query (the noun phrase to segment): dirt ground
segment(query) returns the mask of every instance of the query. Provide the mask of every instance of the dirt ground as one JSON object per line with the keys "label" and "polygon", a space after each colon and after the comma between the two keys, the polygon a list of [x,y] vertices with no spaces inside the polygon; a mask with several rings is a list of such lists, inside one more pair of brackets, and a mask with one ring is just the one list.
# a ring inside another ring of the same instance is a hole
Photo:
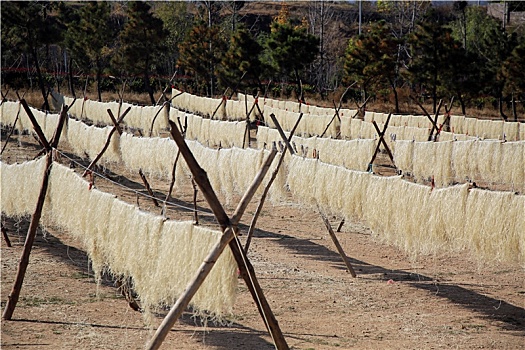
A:
{"label": "dirt ground", "polygon": [[[288,204],[274,207],[267,202],[258,223],[249,253],[260,283],[290,347],[298,349],[525,349],[525,281],[523,268],[518,266],[496,265],[483,266],[464,254],[422,257],[413,262],[397,249],[376,242],[367,228],[359,223],[345,223],[337,235],[357,274],[357,278],[350,277],[318,213]],[[18,305],[11,320],[1,322],[1,349],[143,349],[164,315],[157,315],[154,328],[146,327],[141,313],[132,310],[109,278],[98,287],[94,281],[87,257],[81,246],[64,232],[53,227],[39,228]],[[177,322],[163,344],[162,349],[270,349],[274,346],[247,288],[241,279],[238,289],[237,302],[229,325],[203,324],[188,312]],[[12,287],[29,221],[2,218],[2,226],[6,228],[12,247],[1,241],[1,300],[3,308]],[[31,159],[39,150],[33,138],[16,136],[2,156],[2,161],[9,163]],[[112,176],[126,186],[144,191],[139,176],[116,166],[111,166]],[[137,195],[97,178],[95,185],[101,190],[114,193],[121,199],[137,204]],[[148,179],[159,197],[167,192],[168,182],[157,179]],[[241,229],[246,232],[257,204],[252,203],[241,221]],[[168,216],[175,219],[191,219],[194,213],[170,208]],[[192,206],[192,188],[190,184],[177,201]],[[142,209],[159,212],[146,197],[138,200]],[[213,225],[212,216],[200,216],[201,223]],[[226,211],[232,214],[236,203],[235,199]],[[207,209],[204,199],[199,195],[199,205]],[[331,217],[334,228],[339,224],[338,218]]]}

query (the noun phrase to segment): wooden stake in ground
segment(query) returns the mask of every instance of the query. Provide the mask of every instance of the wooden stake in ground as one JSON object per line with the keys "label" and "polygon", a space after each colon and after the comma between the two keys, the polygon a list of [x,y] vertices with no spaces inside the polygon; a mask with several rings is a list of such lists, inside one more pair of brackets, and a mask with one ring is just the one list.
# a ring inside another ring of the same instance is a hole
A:
{"label": "wooden stake in ground", "polygon": [[139,169],[139,174],[149,195],[153,202],[156,207],[159,207],[159,204],[156,198],[155,197],[153,192],[145,176],[142,171],[142,169]]}
{"label": "wooden stake in ground", "polygon": [[377,155],[379,151],[380,145],[383,144],[384,145],[393,164],[395,165],[393,156],[388,146],[384,140],[384,137],[386,133],[391,115],[391,112],[388,116],[383,128],[383,131],[380,131],[375,121],[372,122],[379,136],[379,140],[371,160],[368,165],[372,165],[375,160]]}
{"label": "wooden stake in ground", "polygon": [[371,97],[372,96],[368,96],[362,105],[359,105],[356,100],[355,103],[357,107],[358,108],[356,112],[352,118],[353,119],[360,115],[360,113],[363,117],[364,118],[366,106],[367,103]]}
{"label": "wooden stake in ground", "polygon": [[192,178],[191,183],[192,181],[193,191],[193,195],[194,213],[194,221],[195,225],[199,225],[198,211],[197,208],[197,195],[198,191],[197,186],[194,180]]}
{"label": "wooden stake in ground", "polygon": [[330,236],[336,247],[339,254],[342,258],[344,262],[347,267],[348,271],[355,279],[356,275],[356,274],[353,268],[337,238],[328,219],[320,210],[320,208],[318,208],[319,211],[325,225],[328,231]]}
{"label": "wooden stake in ground", "polygon": [[4,239],[6,243],[7,247],[12,247],[9,237],[8,237],[6,229],[3,227],[1,227],[1,231]]}
{"label": "wooden stake in ground", "polygon": [[432,125],[431,129],[429,134],[428,141],[431,141],[432,139],[433,134],[434,130],[439,131],[440,129],[437,125],[438,115],[439,117],[439,112],[443,102],[441,98],[440,100],[433,120],[430,115],[422,105],[415,97],[411,96],[410,97],[411,99],[416,102],[416,104],[420,107],[431,123]]}
{"label": "wooden stake in ground", "polygon": [[338,106],[335,105],[335,101],[333,101],[335,111],[334,115],[328,124],[323,132],[320,136],[321,137],[323,137],[330,126],[336,117],[341,123],[341,119],[339,113],[339,112],[342,107],[342,101],[344,97],[351,87],[357,83],[355,82],[354,82],[346,88],[346,89],[341,96],[339,102]]}
{"label": "wooden stake in ground", "polygon": [[[271,177],[264,190],[255,213],[253,217],[248,231],[247,238],[245,243],[244,250],[245,254],[247,254],[253,235],[258,218],[262,210],[265,200],[270,188],[277,176],[279,170],[283,162],[286,152],[287,148],[285,148],[282,154],[276,167],[273,172]],[[288,137],[288,141],[291,141],[298,125],[302,118],[303,114],[304,113],[300,113],[300,115]]]}
{"label": "wooden stake in ground", "polygon": [[32,216],[22,254],[18,267],[17,273],[13,287],[9,295],[4,312],[2,316],[3,320],[11,320],[18,300],[23,283],[29,260],[30,255],[41,216],[49,181],[49,176],[52,164],[52,150],[51,145],[58,145],[61,134],[61,129],[64,122],[63,116],[67,114],[67,109],[64,105],[60,119],[51,144],[47,140],[26,102],[23,98],[21,102],[25,109],[42,144],[45,145],[46,153],[46,165],[38,198],[35,209]]}
{"label": "wooden stake in ground", "polygon": [[114,126],[108,135],[105,144],[102,149],[100,153],[95,157],[85,170],[81,177],[85,177],[100,159],[105,152],[109,146],[112,136],[116,130],[122,136],[122,131],[119,125],[127,114],[131,109],[131,107],[128,107],[121,117],[116,121],[110,109],[107,110],[108,113],[111,119],[114,124]]}
{"label": "wooden stake in ground", "polygon": [[[289,150],[291,155],[295,154],[295,153],[292,147],[278,121],[273,113],[271,113],[270,116],[278,131],[286,146]],[[299,115],[302,116],[302,113]]]}
{"label": "wooden stake in ground", "polygon": [[171,133],[190,169],[196,182],[211,208],[223,232],[221,239],[212,250],[200,267],[199,272],[188,286],[183,294],[172,308],[156,332],[147,349],[158,349],[170,330],[202,283],[228,243],[238,265],[241,275],[246,282],[254,300],[276,345],[277,349],[289,349],[284,337],[255,276],[253,267],[240,247],[240,242],[235,235],[236,227],[250,200],[261,183],[277,152],[272,151],[258,174],[239,203],[231,220],[225,212],[214,191],[205,172],[197,162],[174,123],[170,120]]}

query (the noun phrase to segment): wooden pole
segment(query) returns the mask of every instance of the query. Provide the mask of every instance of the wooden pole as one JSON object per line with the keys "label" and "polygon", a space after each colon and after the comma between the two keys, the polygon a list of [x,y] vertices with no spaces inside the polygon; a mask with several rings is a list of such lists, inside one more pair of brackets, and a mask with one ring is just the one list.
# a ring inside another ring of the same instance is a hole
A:
{"label": "wooden pole", "polygon": [[345,222],[345,221],[344,217],[339,224],[337,228],[336,232],[341,232],[341,230]]}
{"label": "wooden pole", "polygon": [[[432,127],[428,138],[428,142],[432,140],[434,130],[436,130],[436,134],[437,132],[438,134],[439,128],[437,125],[439,113],[442,106],[443,101],[444,100],[440,99],[435,115],[434,120],[432,123]],[[437,134],[436,135],[437,137]]]}
{"label": "wooden pole", "polygon": [[20,111],[20,102],[18,107],[18,109],[12,129],[11,129],[9,134],[7,135],[5,143],[1,150],[0,155],[3,153],[9,141],[9,140],[13,133],[16,128],[16,123],[18,122]]}
{"label": "wooden pole", "polygon": [[4,239],[6,243],[7,247],[12,247],[12,245],[8,236],[7,233],[6,229],[3,227],[1,227],[1,231]]}
{"label": "wooden pole", "polygon": [[168,201],[171,195],[174,185],[176,178],[176,169],[178,160],[180,156],[180,149],[177,153],[174,164],[172,170],[172,176],[169,188],[169,190],[166,196],[165,201]]}
{"label": "wooden pole", "polygon": [[25,99],[21,99],[20,102],[25,110],[30,120],[33,125],[35,131],[43,146],[46,150],[50,150],[50,145],[37,121],[29,107]]}
{"label": "wooden pole", "polygon": [[[385,134],[388,127],[389,121],[391,117],[391,112],[388,116],[384,126],[382,133],[379,129],[376,122],[374,121],[372,122],[378,133],[379,137],[379,141],[377,145],[372,158],[369,164],[373,164],[377,155],[378,154],[381,143],[383,143],[386,147],[388,151],[390,151],[383,138]],[[393,156],[391,156],[392,162],[393,160]]]}
{"label": "wooden pole", "polygon": [[255,101],[255,106],[256,106],[262,121],[265,122],[264,114],[263,113],[258,105],[258,96]]}
{"label": "wooden pole", "polygon": [[112,120],[113,123],[114,121],[114,126],[108,135],[105,143],[101,151],[91,162],[85,170],[83,174],[82,173],[82,177],[85,177],[100,159],[103,155],[109,146],[111,141],[111,139],[115,131],[119,131],[120,130],[119,134],[121,135],[122,131],[118,126],[118,125],[124,118],[131,109],[131,107],[128,107],[121,117],[116,121],[110,109],[107,110]]}
{"label": "wooden pole", "polygon": [[160,113],[160,112],[164,111],[166,113],[165,109],[167,109],[168,117],[169,119],[169,111],[170,105],[169,101],[165,101],[162,106],[156,113],[152,121],[149,133],[149,137],[152,137],[153,127],[157,117]]}
{"label": "wooden pole", "polygon": [[342,258],[350,273],[355,279],[356,275],[356,274],[353,268],[337,238],[333,230],[329,221],[323,213],[319,210],[321,216],[325,225],[328,230],[329,234],[335,245],[339,254]]}
{"label": "wooden pole", "polygon": [[[358,109],[352,118],[353,119],[357,116],[358,116],[361,111],[365,108],[368,101],[371,97],[372,96],[368,96],[364,102],[360,107],[356,101],[355,103],[358,108]],[[364,117],[364,112],[363,115]]]}
{"label": "wooden pole", "polygon": [[201,265],[198,273],[163,321],[146,349],[158,349],[170,330],[202,283],[224,249],[228,243],[237,262],[241,275],[245,280],[260,312],[275,342],[277,349],[289,349],[284,337],[255,276],[253,269],[248,259],[240,248],[238,239],[234,240],[235,220],[239,220],[253,194],[262,180],[269,167],[271,154],[274,158],[276,153],[272,152],[254,181],[243,197],[234,214],[231,221],[218,200],[205,171],[200,166],[185,143],[174,122],[170,121],[171,133],[190,169],[196,182],[203,193],[221,227],[223,234],[220,241],[215,246]]}
{"label": "wooden pole", "polygon": [[49,176],[52,164],[52,153],[48,152],[46,156],[46,164],[41,186],[35,210],[34,209],[23,250],[18,267],[17,273],[13,287],[9,295],[2,317],[5,320],[11,320],[15,308],[18,301],[28,264],[30,255],[41,215],[48,186],[49,180]]}
{"label": "wooden pole", "polygon": [[197,197],[198,191],[197,186],[194,180],[192,178],[191,183],[192,181],[193,191],[193,195],[194,213],[194,221],[195,225],[199,225],[199,221],[197,207]]}
{"label": "wooden pole", "polygon": [[[278,121],[273,113],[272,114],[271,112],[270,117],[274,123],[280,135],[284,142],[285,142],[286,146],[290,152],[291,155],[294,155],[295,153],[292,147],[280,125]],[[301,113],[300,116],[301,117],[303,113]]]}
{"label": "wooden pole", "polygon": [[145,176],[142,171],[142,169],[139,169],[139,174],[143,182],[145,187],[149,194],[153,202],[156,207],[159,207],[159,204],[156,198],[155,197],[153,192]]}
{"label": "wooden pole", "polygon": [[385,131],[386,133],[386,128],[384,129],[382,133],[381,133],[377,124],[375,121],[372,121],[372,123],[377,132],[381,135],[380,138],[380,144],[381,142],[384,146],[386,150],[389,157],[394,165],[395,165],[393,155],[389,147],[384,139]]}
{"label": "wooden pole", "polygon": [[[176,170],[177,164],[181,153],[178,149],[177,153],[173,166],[172,171],[172,175],[168,193],[167,194],[164,202],[168,201],[171,196],[171,195],[174,185],[176,178]],[[185,123],[184,127],[181,125],[180,118],[176,118],[179,124],[180,128],[182,131],[183,138],[186,134],[187,128],[187,116],[185,119]]]}
{"label": "wooden pole", "polygon": [[58,123],[54,133],[51,139],[50,144],[51,148],[55,148],[59,146],[58,145],[59,139],[63,129],[64,124],[65,124],[68,117],[67,110],[68,112],[68,107],[65,105],[63,105],[61,111]]}
{"label": "wooden pole", "polygon": [[[253,235],[258,218],[262,210],[265,200],[270,188],[277,176],[279,170],[283,162],[286,152],[287,148],[285,148],[282,154],[276,167],[273,172],[271,177],[264,190],[255,213],[253,217],[248,231],[247,238],[245,243],[244,250],[245,254],[247,254]],[[291,141],[292,138],[300,121],[301,121],[303,114],[301,113],[289,136],[288,141]]]}

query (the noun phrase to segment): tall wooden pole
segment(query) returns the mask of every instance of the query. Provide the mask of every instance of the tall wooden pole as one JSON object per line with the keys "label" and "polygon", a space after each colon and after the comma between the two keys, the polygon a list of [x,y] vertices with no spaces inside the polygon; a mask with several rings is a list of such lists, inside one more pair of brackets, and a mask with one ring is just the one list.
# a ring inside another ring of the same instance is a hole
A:
{"label": "tall wooden pole", "polygon": [[48,152],[46,156],[46,164],[41,186],[36,207],[31,219],[22,254],[18,267],[17,273],[13,287],[9,295],[2,317],[5,320],[11,320],[17,303],[19,299],[20,292],[22,287],[29,260],[30,255],[41,216],[48,185],[50,169],[52,164],[52,153]]}
{"label": "tall wooden pole", "polygon": [[[255,213],[252,219],[248,232],[245,244],[244,249],[245,254],[247,254],[253,235],[258,218],[262,210],[265,200],[270,188],[277,176],[279,170],[283,162],[286,152],[287,148],[286,147],[280,157],[279,161],[276,167],[271,176],[271,177],[264,190]],[[288,140],[290,143],[298,125],[302,118],[303,114],[302,112],[293,128],[290,133]]]}
{"label": "tall wooden pole", "polygon": [[258,175],[241,200],[231,220],[222,207],[210,183],[206,173],[200,166],[185,143],[183,138],[173,121],[170,121],[171,133],[180,151],[192,173],[195,181],[209,204],[223,232],[221,239],[208,255],[194,279],[188,286],[183,294],[172,308],[156,332],[147,349],[158,349],[170,330],[202,283],[211,269],[214,263],[228,244],[237,262],[241,275],[245,280],[250,291],[255,300],[260,313],[261,313],[278,349],[289,349],[284,337],[255,276],[253,268],[243,251],[239,249],[240,243],[235,235],[236,226],[249,202],[270,166],[276,154],[273,150]]}
{"label": "tall wooden pole", "polygon": [[53,162],[52,153],[52,147],[57,147],[61,135],[63,126],[67,117],[67,106],[63,106],[58,124],[50,144],[46,138],[25,100],[20,101],[26,111],[31,122],[42,144],[46,153],[46,164],[38,199],[31,220],[23,250],[20,260],[14,285],[9,295],[2,317],[5,320],[11,320],[14,310],[19,299],[20,292],[22,287],[36,233],[42,213],[44,203],[49,181],[49,176]]}
{"label": "tall wooden pole", "polygon": [[339,254],[343,260],[347,268],[351,275],[355,278],[356,274],[341,245],[340,244],[327,217],[319,210],[320,214],[327,229],[331,238],[334,243]]}

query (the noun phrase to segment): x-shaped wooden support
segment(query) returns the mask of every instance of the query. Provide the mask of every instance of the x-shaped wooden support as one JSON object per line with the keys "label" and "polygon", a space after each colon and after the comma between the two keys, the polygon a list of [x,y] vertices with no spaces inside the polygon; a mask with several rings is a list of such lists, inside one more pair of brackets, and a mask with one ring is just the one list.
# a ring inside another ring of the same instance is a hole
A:
{"label": "x-shaped wooden support", "polygon": [[118,120],[116,120],[111,110],[107,108],[107,111],[114,125],[114,126],[108,135],[105,143],[101,151],[92,161],[85,170],[81,177],[85,177],[100,159],[103,155],[109,146],[112,137],[115,131],[117,131],[119,135],[122,135],[122,130],[119,124],[120,124],[131,109],[130,105]]}
{"label": "x-shaped wooden support", "polygon": [[285,349],[289,348],[259,284],[252,265],[241,247],[240,242],[236,235],[237,226],[250,200],[253,196],[269,168],[277,152],[273,149],[263,166],[239,203],[231,219],[226,214],[210,183],[206,173],[200,166],[186,144],[175,123],[170,119],[171,133],[194,178],[221,227],[223,234],[220,240],[208,255],[199,269],[197,274],[187,287],[184,293],[177,301],[161,324],[146,349],[158,349],[167,335],[190,301],[227,245],[229,245],[240,271],[240,275],[245,281],[249,290],[268,329],[271,334],[277,349]]}
{"label": "x-shaped wooden support", "polygon": [[374,120],[372,123],[377,132],[379,136],[379,141],[377,145],[372,158],[370,162],[369,161],[370,166],[375,160],[380,148],[380,146],[382,143],[395,167],[395,164],[394,159],[392,153],[389,148],[385,140],[384,139],[385,134],[388,127],[389,121],[391,117],[391,113],[390,112],[385,123],[383,127],[383,131],[380,131],[380,130],[376,122]]}

